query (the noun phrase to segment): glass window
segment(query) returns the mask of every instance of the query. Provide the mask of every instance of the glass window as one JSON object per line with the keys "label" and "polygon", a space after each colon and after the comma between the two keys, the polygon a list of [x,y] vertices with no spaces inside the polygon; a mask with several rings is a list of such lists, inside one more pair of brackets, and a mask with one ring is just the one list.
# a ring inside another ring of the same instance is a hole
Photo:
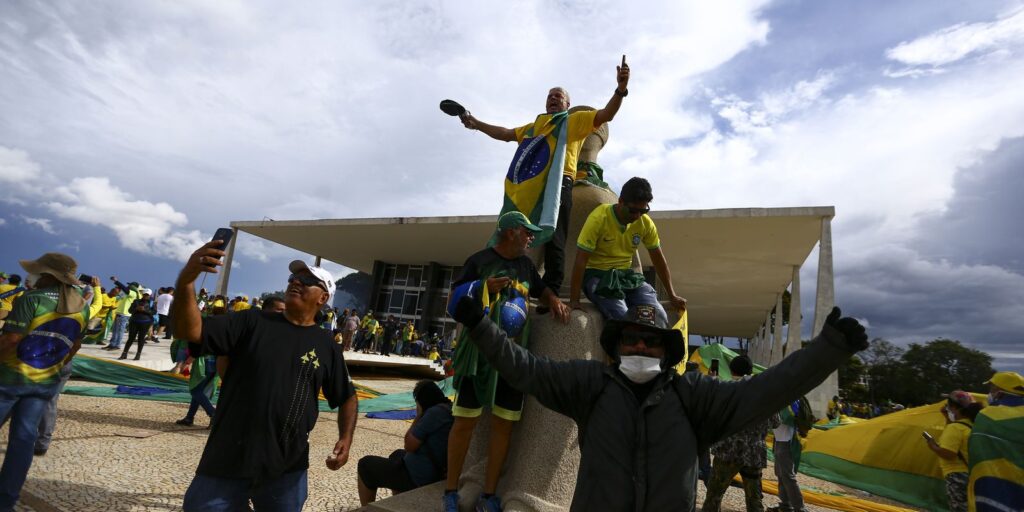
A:
{"label": "glass window", "polygon": [[401,290],[391,290],[391,296],[390,305],[388,309],[389,313],[401,313],[402,307],[405,297],[405,291]]}
{"label": "glass window", "polygon": [[383,285],[387,286],[392,284],[395,276],[396,265],[386,265],[384,270],[383,277]]}
{"label": "glass window", "polygon": [[409,267],[406,265],[398,265],[396,271],[394,281],[394,285],[399,286],[404,286],[407,284],[407,280]]}
{"label": "glass window", "polygon": [[418,305],[420,294],[419,292],[409,292],[405,294],[404,305],[401,313],[408,315],[415,315],[418,309]]}
{"label": "glass window", "polygon": [[407,285],[413,287],[420,287],[424,285],[421,283],[423,274],[423,270],[421,266],[413,266],[409,268],[408,278],[407,281]]}
{"label": "glass window", "polygon": [[391,299],[391,290],[382,290],[379,295],[377,303],[374,309],[377,312],[382,312],[387,310]]}

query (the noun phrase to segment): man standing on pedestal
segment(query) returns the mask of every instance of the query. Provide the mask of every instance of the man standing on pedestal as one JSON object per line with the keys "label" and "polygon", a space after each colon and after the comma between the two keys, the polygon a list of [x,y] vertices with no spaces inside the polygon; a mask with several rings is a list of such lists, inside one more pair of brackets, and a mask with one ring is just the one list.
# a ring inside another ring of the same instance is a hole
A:
{"label": "man standing on pedestal", "polygon": [[519,143],[505,180],[505,197],[501,212],[520,211],[543,230],[536,234],[536,244],[544,244],[544,281],[557,295],[564,277],[564,247],[568,231],[569,214],[572,206],[572,187],[576,174],[579,152],[587,136],[603,124],[613,119],[628,93],[629,68],[623,55],[621,66],[617,66],[617,86],[604,109],[568,113],[570,102],[568,91],[560,87],[552,88],[546,97],[546,114],[541,114],[532,122],[516,128],[507,128],[488,124],[477,119],[467,112],[460,117],[465,127],[482,132],[496,140]]}

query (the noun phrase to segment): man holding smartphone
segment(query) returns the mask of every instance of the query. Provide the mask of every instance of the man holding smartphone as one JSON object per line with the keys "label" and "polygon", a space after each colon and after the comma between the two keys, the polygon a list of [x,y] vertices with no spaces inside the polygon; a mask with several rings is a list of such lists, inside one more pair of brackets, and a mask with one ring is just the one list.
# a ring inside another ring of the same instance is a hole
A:
{"label": "man holding smartphone", "polygon": [[215,272],[222,263],[224,240],[213,240],[194,252],[179,275],[171,310],[176,336],[189,342],[189,352],[196,358],[204,355],[227,356],[230,360],[207,442],[195,476],[184,497],[184,510],[246,510],[251,499],[255,510],[300,511],[307,497],[308,437],[318,418],[318,392],[322,390],[331,408],[338,408],[338,440],[325,465],[335,471],[347,462],[356,422],[357,398],[340,348],[328,332],[316,326],[315,315],[332,297],[336,285],[329,271],[297,260],[290,263],[284,313],[266,312],[255,309],[202,319],[196,303],[194,284],[201,272]]}

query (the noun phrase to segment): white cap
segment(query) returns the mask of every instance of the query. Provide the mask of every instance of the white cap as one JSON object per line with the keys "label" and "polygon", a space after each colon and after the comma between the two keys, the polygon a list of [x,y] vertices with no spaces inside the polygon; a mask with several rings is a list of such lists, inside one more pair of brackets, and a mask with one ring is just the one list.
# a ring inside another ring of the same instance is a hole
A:
{"label": "white cap", "polygon": [[336,289],[336,285],[330,272],[320,267],[309,265],[305,262],[301,260],[293,260],[289,265],[289,271],[294,274],[303,270],[308,270],[323,283],[328,292],[329,296],[327,304],[332,304],[334,294]]}
{"label": "white cap", "polygon": [[141,290],[141,293],[144,295],[152,295],[152,290],[148,288],[145,288]]}

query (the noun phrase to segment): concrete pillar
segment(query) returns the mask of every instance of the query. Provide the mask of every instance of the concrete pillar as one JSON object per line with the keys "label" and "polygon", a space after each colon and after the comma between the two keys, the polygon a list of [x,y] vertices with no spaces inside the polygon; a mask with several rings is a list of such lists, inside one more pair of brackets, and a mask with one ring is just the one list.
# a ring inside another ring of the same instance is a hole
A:
{"label": "concrete pillar", "polygon": [[228,246],[225,251],[224,263],[219,272],[219,276],[214,294],[227,296],[228,285],[229,281],[231,268],[233,260],[233,255],[236,241],[238,237],[238,232],[237,228],[232,228],[233,234]]}
{"label": "concrete pillar", "polygon": [[814,321],[811,336],[816,336],[820,333],[826,318],[834,305],[834,287],[833,256],[831,232],[831,217],[826,217],[822,219],[819,247],[819,256]]}
{"label": "concrete pillar", "polygon": [[[834,289],[833,256],[831,232],[831,217],[822,218],[821,235],[819,243],[819,257],[814,320],[812,338],[820,333],[823,327],[827,316],[834,305]],[[828,400],[838,392],[838,380],[837,373],[833,372],[823,383],[806,395],[811,405],[812,409],[818,417],[824,417]]]}
{"label": "concrete pillar", "polygon": [[322,258],[321,256],[317,256],[315,257],[314,266],[320,267],[322,263]]}
{"label": "concrete pillar", "polygon": [[771,354],[769,360],[769,366],[773,366],[782,360],[783,334],[783,295],[781,292],[777,298],[775,312],[773,343]]}
{"label": "concrete pillar", "polygon": [[793,275],[791,285],[791,306],[789,320],[788,336],[785,347],[785,352],[780,356],[783,358],[791,352],[799,349],[801,341],[801,326],[802,320],[801,316],[800,287],[800,273],[801,267],[798,265],[793,267]]}

